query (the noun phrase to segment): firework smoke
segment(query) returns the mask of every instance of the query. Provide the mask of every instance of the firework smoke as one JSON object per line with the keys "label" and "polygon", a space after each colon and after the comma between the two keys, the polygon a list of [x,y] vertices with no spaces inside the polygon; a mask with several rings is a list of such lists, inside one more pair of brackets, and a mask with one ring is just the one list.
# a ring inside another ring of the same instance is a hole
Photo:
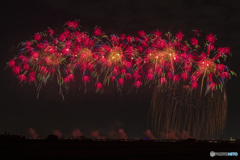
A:
{"label": "firework smoke", "polygon": [[31,127],[28,131],[30,135],[31,135],[33,139],[37,139],[38,135],[36,132],[37,131],[32,128]]}
{"label": "firework smoke", "polygon": [[147,131],[143,134],[147,135],[150,139],[155,139],[154,135],[151,133],[151,130],[145,130]]}
{"label": "firework smoke", "polygon": [[119,129],[120,138],[123,139],[127,139],[127,135],[124,131],[123,129]]}
{"label": "firework smoke", "polygon": [[190,132],[184,131],[183,131],[181,135],[181,139],[185,139],[192,138],[189,133]]}
{"label": "firework smoke", "polygon": [[160,132],[160,137],[164,139],[185,139],[192,138],[189,134],[189,132],[188,132],[184,130],[183,129],[182,133],[177,134],[180,136],[178,138],[176,135],[177,133],[173,132],[175,131],[172,131],[168,133]]}
{"label": "firework smoke", "polygon": [[58,136],[59,139],[63,138],[63,137],[60,131],[56,130],[54,130],[53,133],[54,135]]}
{"label": "firework smoke", "polygon": [[109,137],[114,138],[120,139],[118,138],[123,139],[127,139],[127,135],[124,131],[123,129],[119,129],[118,132],[112,130],[111,132],[110,130]]}
{"label": "firework smoke", "polygon": [[178,137],[176,137],[175,133],[172,131],[169,133],[160,132],[161,137],[165,139],[178,139]]}
{"label": "firework smoke", "polygon": [[74,129],[71,134],[74,138],[79,138],[82,134],[80,131],[80,129]]}
{"label": "firework smoke", "polygon": [[112,131],[109,132],[109,137],[112,138],[119,138],[118,133],[112,130]]}
{"label": "firework smoke", "polygon": [[105,139],[104,135],[103,137],[99,136],[99,131],[97,129],[96,131],[92,131],[91,134],[92,137],[94,138],[101,139]]}

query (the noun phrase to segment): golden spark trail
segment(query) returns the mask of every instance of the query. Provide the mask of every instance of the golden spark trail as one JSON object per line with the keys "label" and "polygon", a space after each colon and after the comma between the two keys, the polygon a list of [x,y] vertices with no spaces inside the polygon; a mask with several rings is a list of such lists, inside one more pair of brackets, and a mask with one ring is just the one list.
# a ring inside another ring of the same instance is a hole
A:
{"label": "golden spark trail", "polygon": [[[170,88],[166,86],[164,87],[162,86],[158,92],[157,85],[155,86],[151,103],[152,123],[153,130],[155,134],[164,133],[164,134],[173,133],[179,138],[184,138],[182,134],[184,130],[187,134],[188,132],[190,137],[201,139],[212,139],[223,138],[224,134],[227,115],[227,102],[225,92],[220,92],[219,90],[215,90],[211,92],[205,96],[203,95],[198,98],[200,93],[201,88],[194,90],[191,94],[186,90],[179,90],[182,88],[175,84],[175,85]],[[207,89],[202,89],[203,92]]]}
{"label": "golden spark trail", "polygon": [[205,69],[202,80],[201,87],[200,95],[201,97],[203,83],[204,78],[206,73],[206,69]]}

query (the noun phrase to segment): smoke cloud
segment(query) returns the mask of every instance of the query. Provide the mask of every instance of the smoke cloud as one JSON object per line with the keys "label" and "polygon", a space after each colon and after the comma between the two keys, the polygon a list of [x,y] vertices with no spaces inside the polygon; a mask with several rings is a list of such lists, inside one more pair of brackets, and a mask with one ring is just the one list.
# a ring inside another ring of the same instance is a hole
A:
{"label": "smoke cloud", "polygon": [[183,130],[183,131],[180,135],[181,138],[184,139],[192,138],[189,133],[188,131]]}
{"label": "smoke cloud", "polygon": [[168,133],[160,132],[161,137],[165,139],[185,139],[192,138],[189,133],[188,131],[183,130],[182,133],[176,133],[173,131],[172,131]]}
{"label": "smoke cloud", "polygon": [[127,135],[124,131],[123,129],[119,129],[118,132],[112,130],[112,132],[111,130],[109,134],[110,138],[113,138],[120,139],[118,138],[123,139],[127,139]]}
{"label": "smoke cloud", "polygon": [[34,129],[32,128],[31,127],[28,131],[30,135],[31,135],[33,139],[37,139],[38,135]]}
{"label": "smoke cloud", "polygon": [[166,139],[178,139],[178,136],[177,138],[175,134],[172,130],[172,132],[168,133],[165,135]]}
{"label": "smoke cloud", "polygon": [[104,135],[103,137],[99,136],[99,131],[97,129],[96,131],[92,131],[91,134],[92,137],[94,138],[101,139],[105,139]]}
{"label": "smoke cloud", "polygon": [[151,134],[151,130],[147,130],[145,131],[147,132],[143,133],[151,139],[156,139],[152,133]]}
{"label": "smoke cloud", "polygon": [[160,132],[160,136],[165,139],[178,139],[178,137],[176,137],[175,133],[172,131],[169,133]]}
{"label": "smoke cloud", "polygon": [[53,133],[54,135],[58,136],[59,139],[63,138],[63,137],[60,131],[56,130],[54,130]]}
{"label": "smoke cloud", "polygon": [[123,129],[119,129],[120,138],[123,139],[127,139],[127,135],[124,131]]}
{"label": "smoke cloud", "polygon": [[118,133],[112,130],[111,132],[110,130],[109,137],[112,138],[119,138],[118,135]]}
{"label": "smoke cloud", "polygon": [[80,137],[82,134],[80,130],[81,129],[74,129],[71,134],[74,138],[80,138]]}

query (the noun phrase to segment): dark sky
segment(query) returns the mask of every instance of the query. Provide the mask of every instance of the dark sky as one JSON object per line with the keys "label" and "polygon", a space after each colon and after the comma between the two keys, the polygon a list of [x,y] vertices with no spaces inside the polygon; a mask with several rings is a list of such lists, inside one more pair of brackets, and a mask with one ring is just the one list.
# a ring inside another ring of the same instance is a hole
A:
{"label": "dark sky", "polygon": [[[228,58],[225,64],[239,75],[240,73],[239,65],[240,53],[239,40],[240,34],[239,30],[240,4],[240,0],[219,0],[212,2],[205,0],[195,0],[190,2],[185,0],[172,1],[168,0],[148,1],[139,0],[130,2],[126,0],[122,0],[117,2],[109,0],[84,0],[78,1],[70,0],[66,1],[54,0],[16,1],[7,0],[9,1],[1,1],[1,28],[0,32],[1,42],[1,88],[0,135],[6,131],[12,134],[20,134],[20,128],[25,136],[29,136],[27,131],[31,126],[40,135],[45,137],[52,133],[53,129],[57,129],[66,136],[70,136],[72,130],[78,127],[85,136],[90,137],[90,132],[94,130],[99,130],[100,134],[107,137],[111,129],[116,131],[120,128],[124,129],[125,133],[131,138],[137,137],[142,138],[146,129],[152,129],[147,126],[147,115],[150,104],[153,89],[148,89],[148,87],[143,87],[137,91],[133,90],[127,95],[128,88],[125,87],[122,97],[115,86],[106,87],[104,94],[96,94],[94,89],[90,86],[85,95],[83,89],[78,90],[78,85],[73,85],[68,95],[65,92],[65,102],[58,93],[59,89],[56,83],[51,82],[42,88],[38,99],[36,99],[37,92],[35,85],[29,85],[21,86],[18,81],[9,68],[5,70],[6,62],[19,53],[17,46],[20,42],[28,40],[36,32],[45,30],[49,27],[54,28],[61,28],[66,21],[71,20],[80,19],[81,30],[87,31],[91,34],[95,26],[101,26],[102,30],[109,35],[116,33],[123,33],[132,35],[136,35],[139,30],[144,30],[148,33],[157,29],[164,33],[169,31],[175,35],[180,29],[185,35],[185,40],[189,40],[193,34],[192,29],[203,30],[202,35],[204,37],[211,32],[217,36],[216,47],[230,47],[233,56]],[[240,108],[239,104],[240,100],[240,79],[234,76],[227,85],[228,109],[228,114],[226,130],[226,138],[237,135],[240,139]]]}

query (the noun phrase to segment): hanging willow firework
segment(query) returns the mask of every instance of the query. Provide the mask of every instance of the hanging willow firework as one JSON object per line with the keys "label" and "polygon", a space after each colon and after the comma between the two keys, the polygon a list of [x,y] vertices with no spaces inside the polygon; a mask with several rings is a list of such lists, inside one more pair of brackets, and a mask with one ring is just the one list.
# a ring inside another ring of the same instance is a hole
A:
{"label": "hanging willow firework", "polygon": [[164,135],[171,133],[175,134],[167,138],[172,138],[176,137],[180,138],[184,138],[182,135],[183,132],[188,132],[190,136],[199,139],[218,139],[224,136],[225,127],[227,116],[227,102],[226,89],[224,88],[222,92],[215,90],[210,93],[206,95],[200,95],[200,88],[195,90],[191,92],[187,89],[179,86],[173,87],[170,89],[166,85],[164,89],[159,89],[157,84],[154,89],[152,99],[150,112],[151,116],[151,123],[154,131],[157,136],[160,133],[164,133]]}

